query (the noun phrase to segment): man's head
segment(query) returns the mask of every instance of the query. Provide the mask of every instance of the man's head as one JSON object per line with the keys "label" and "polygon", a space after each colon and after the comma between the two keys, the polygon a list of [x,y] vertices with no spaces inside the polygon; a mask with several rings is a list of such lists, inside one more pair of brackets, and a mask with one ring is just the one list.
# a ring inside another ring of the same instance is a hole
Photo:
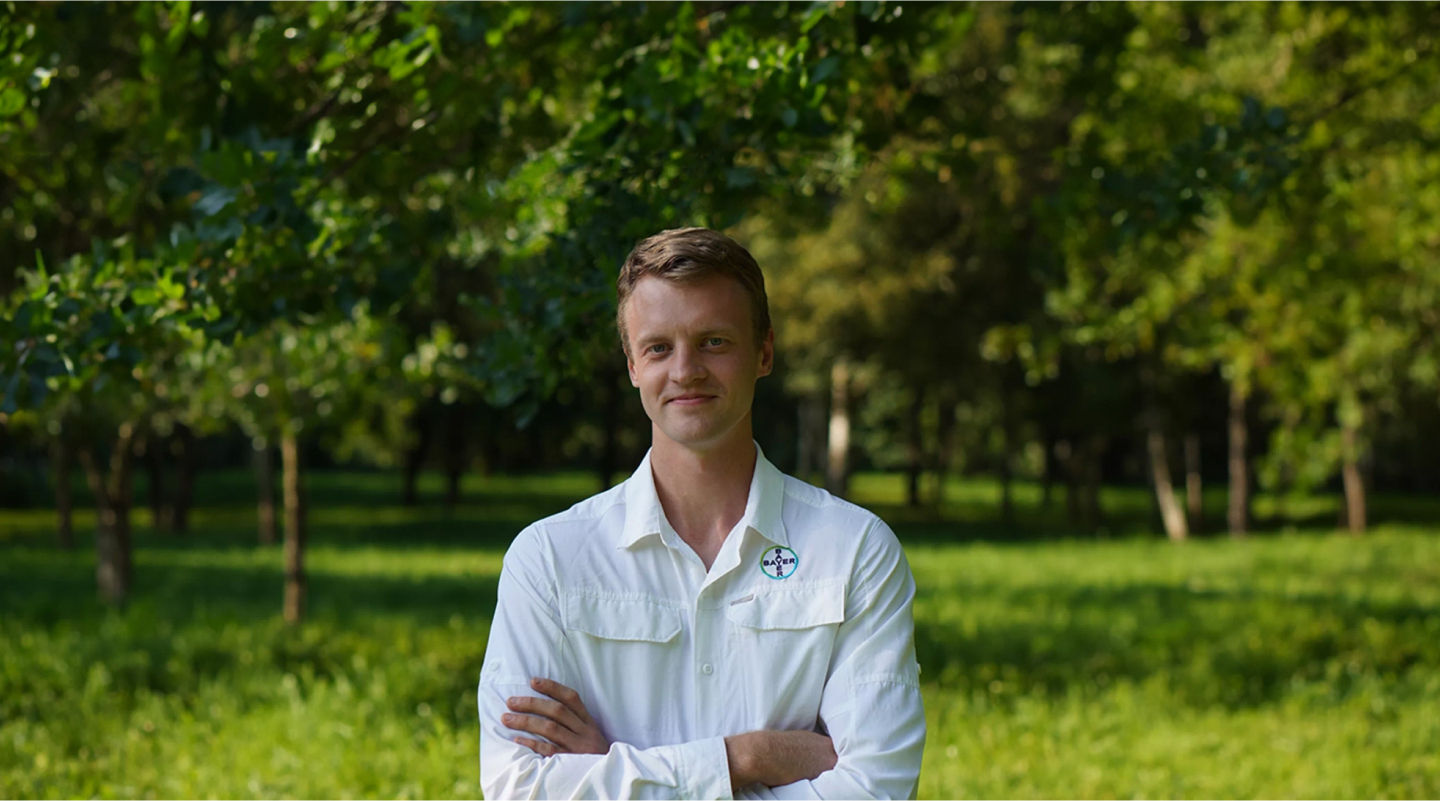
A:
{"label": "man's head", "polygon": [[632,250],[623,265],[617,280],[617,328],[627,357],[632,356],[626,320],[627,303],[637,284],[644,278],[651,277],[679,283],[697,283],[706,278],[722,276],[738,282],[748,298],[754,335],[752,345],[759,347],[770,330],[771,324],[763,276],[755,260],[746,249],[724,234],[705,228],[692,227],[662,231],[643,240]]}
{"label": "man's head", "polygon": [[693,228],[663,232],[641,242],[626,261],[618,281],[619,298],[618,325],[626,352],[628,373],[652,422],[656,446],[672,443],[693,452],[713,451],[724,446],[750,442],[750,411],[757,379],[772,371],[774,349],[762,276],[753,258],[738,244],[718,232]]}

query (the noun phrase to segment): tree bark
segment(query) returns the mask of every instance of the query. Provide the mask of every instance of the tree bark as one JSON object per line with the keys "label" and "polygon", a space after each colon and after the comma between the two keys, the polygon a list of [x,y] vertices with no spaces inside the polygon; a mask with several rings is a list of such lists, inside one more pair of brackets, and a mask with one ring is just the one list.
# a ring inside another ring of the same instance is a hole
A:
{"label": "tree bark", "polygon": [[1082,518],[1086,527],[1093,531],[1098,529],[1104,523],[1104,517],[1100,494],[1103,476],[1102,458],[1106,447],[1106,438],[1101,435],[1094,435],[1087,439],[1081,461],[1084,478],[1082,512]]}
{"label": "tree bark", "polygon": [[1165,436],[1156,421],[1152,419],[1147,431],[1147,444],[1152,485],[1166,535],[1171,541],[1184,541],[1188,535],[1185,518],[1174,493],[1169,469]]}
{"label": "tree bark", "polygon": [[73,531],[73,494],[70,481],[72,470],[72,447],[67,437],[67,432],[62,430],[61,434],[52,441],[52,462],[55,479],[55,494],[57,510],[57,529],[59,546],[67,550],[72,550],[75,546]]}
{"label": "tree bark", "polygon": [[189,512],[193,502],[193,491],[196,468],[195,463],[195,438],[192,430],[186,425],[180,424],[176,426],[172,441],[172,448],[177,472],[175,492],[170,504],[170,529],[176,533],[188,533]]}
{"label": "tree bark", "polygon": [[1358,433],[1354,426],[1343,426],[1342,431],[1342,475],[1344,491],[1347,527],[1350,534],[1357,535],[1364,533],[1367,523],[1365,489],[1359,466],[1358,449]]}
{"label": "tree bark", "polygon": [[925,394],[922,388],[916,387],[913,394],[907,422],[908,437],[906,470],[907,476],[907,488],[906,501],[908,507],[915,508],[920,505],[920,482],[924,464],[925,451],[923,442],[924,436],[922,421],[925,398]]}
{"label": "tree bark", "polygon": [[1084,528],[1085,516],[1082,507],[1081,487],[1082,483],[1082,470],[1081,449],[1072,444],[1068,438],[1058,438],[1054,447],[1054,455],[1060,466],[1065,487],[1066,510],[1068,523],[1073,527]]}
{"label": "tree bark", "polygon": [[257,492],[257,531],[259,544],[263,546],[274,545],[277,539],[277,529],[275,501],[273,459],[268,442],[260,438],[254,440],[253,462]]}
{"label": "tree bark", "polygon": [[411,423],[416,435],[415,445],[406,452],[403,469],[401,505],[412,507],[418,504],[418,477],[423,466],[430,442],[432,425],[429,416],[431,409],[429,404],[421,404],[415,411],[411,418]]}
{"label": "tree bark", "polygon": [[465,465],[466,445],[465,409],[462,404],[456,403],[448,408],[449,428],[449,440],[446,446],[446,467],[447,485],[445,499],[446,510],[453,510],[460,500],[460,487]]}
{"label": "tree bark", "polygon": [[605,373],[605,384],[601,412],[602,441],[597,468],[597,476],[601,491],[609,489],[619,466],[619,442],[620,414],[622,391],[618,385],[619,377],[610,375],[608,369]]}
{"label": "tree bark", "polygon": [[831,404],[827,446],[826,488],[832,493],[840,497],[845,497],[848,491],[849,471],[850,423],[849,407],[850,399],[850,373],[847,361],[838,358],[831,367]]}
{"label": "tree bark", "polygon": [[1043,432],[1042,437],[1043,446],[1042,453],[1042,494],[1041,505],[1043,509],[1048,511],[1053,506],[1053,500],[1055,461],[1054,450],[1057,444],[1054,435],[1047,430]]}
{"label": "tree bark", "polygon": [[283,606],[284,621],[289,624],[298,624],[304,616],[306,583],[304,568],[304,541],[305,537],[303,497],[299,448],[296,435],[293,431],[285,430],[281,439],[284,511],[284,536],[285,582]]}
{"label": "tree bark", "polygon": [[938,402],[938,419],[935,455],[935,478],[936,482],[933,502],[937,508],[941,508],[945,502],[946,492],[946,485],[951,468],[955,462],[955,405],[948,393],[943,393]]}
{"label": "tree bark", "polygon": [[823,449],[816,445],[820,437],[816,434],[823,424],[824,412],[823,394],[817,393],[806,393],[797,404],[797,475],[803,480],[812,480],[815,475],[821,472],[819,452]]}
{"label": "tree bark", "polygon": [[1008,529],[1015,528],[1015,518],[1013,496],[1013,470],[1015,442],[1016,436],[1015,430],[1016,426],[1014,407],[1014,395],[1008,384],[1002,390],[1002,452],[1000,462],[1001,494],[1001,517],[1003,526]]}
{"label": "tree bark", "polygon": [[1247,393],[1237,383],[1232,383],[1229,403],[1228,426],[1228,477],[1227,526],[1232,537],[1242,537],[1247,534],[1249,522],[1249,484],[1247,451],[1248,431],[1246,419]]}
{"label": "tree bark", "polygon": [[1203,527],[1203,488],[1201,468],[1200,440],[1198,434],[1192,432],[1185,435],[1183,445],[1186,476],[1186,508],[1189,527],[1192,533],[1199,533]]}
{"label": "tree bark", "polygon": [[148,477],[148,505],[151,513],[152,527],[155,531],[168,531],[169,518],[164,488],[164,479],[163,438],[153,431],[143,444],[144,462]]}
{"label": "tree bark", "polygon": [[97,505],[98,521],[96,534],[97,564],[96,572],[98,593],[103,601],[119,607],[127,601],[133,576],[130,513],[132,494],[131,479],[135,430],[133,424],[125,423],[120,426],[111,451],[108,469],[104,473],[89,449],[81,449],[79,455]]}

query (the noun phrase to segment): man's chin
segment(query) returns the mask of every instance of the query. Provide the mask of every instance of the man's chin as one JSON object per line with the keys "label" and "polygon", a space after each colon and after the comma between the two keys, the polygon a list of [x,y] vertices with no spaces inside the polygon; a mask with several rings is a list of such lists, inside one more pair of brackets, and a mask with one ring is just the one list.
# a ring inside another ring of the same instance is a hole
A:
{"label": "man's chin", "polygon": [[682,426],[660,427],[660,432],[674,444],[687,450],[698,452],[712,451],[724,444],[731,429],[723,429],[713,425],[703,426]]}

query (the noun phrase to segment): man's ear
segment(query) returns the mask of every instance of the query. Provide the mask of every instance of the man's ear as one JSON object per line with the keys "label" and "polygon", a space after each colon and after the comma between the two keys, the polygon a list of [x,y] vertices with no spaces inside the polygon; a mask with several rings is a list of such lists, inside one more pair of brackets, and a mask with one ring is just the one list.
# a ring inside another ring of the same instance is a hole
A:
{"label": "man's ear", "polygon": [[627,354],[626,358],[627,370],[632,387],[639,387],[638,377],[635,368],[633,359]]}
{"label": "man's ear", "polygon": [[768,376],[773,371],[774,355],[774,334],[773,327],[767,331],[765,336],[761,343],[760,352],[760,362],[757,377]]}

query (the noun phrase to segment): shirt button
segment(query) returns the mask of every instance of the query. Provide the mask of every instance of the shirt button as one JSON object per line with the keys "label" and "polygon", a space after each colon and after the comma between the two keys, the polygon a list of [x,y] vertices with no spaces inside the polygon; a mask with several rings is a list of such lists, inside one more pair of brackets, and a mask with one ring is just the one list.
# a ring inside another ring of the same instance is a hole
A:
{"label": "shirt button", "polygon": [[713,666],[709,663],[704,663],[701,667],[701,672],[706,675],[711,675],[713,672]]}

